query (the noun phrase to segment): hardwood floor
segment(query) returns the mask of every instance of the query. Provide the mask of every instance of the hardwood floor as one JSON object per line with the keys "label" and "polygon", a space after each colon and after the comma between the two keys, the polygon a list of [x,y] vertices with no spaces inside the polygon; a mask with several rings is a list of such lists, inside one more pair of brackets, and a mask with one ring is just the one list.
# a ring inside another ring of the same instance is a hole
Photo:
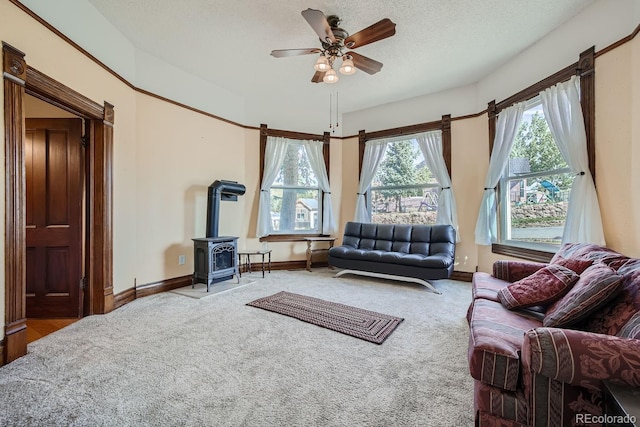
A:
{"label": "hardwood floor", "polygon": [[27,325],[27,343],[30,343],[39,339],[49,334],[65,327],[79,320],[79,318],[67,318],[45,319],[33,319],[29,318],[26,323]]}

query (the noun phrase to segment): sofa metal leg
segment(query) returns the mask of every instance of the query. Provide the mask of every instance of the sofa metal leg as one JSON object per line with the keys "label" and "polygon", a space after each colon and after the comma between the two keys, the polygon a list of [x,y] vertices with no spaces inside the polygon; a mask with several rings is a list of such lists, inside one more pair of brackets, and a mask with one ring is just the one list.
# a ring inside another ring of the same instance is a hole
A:
{"label": "sofa metal leg", "polygon": [[348,269],[339,271],[334,277],[339,277],[346,274],[352,274],[365,276],[384,279],[402,281],[407,282],[411,282],[420,284],[428,288],[432,291],[437,294],[441,294],[441,292],[435,289],[432,284],[424,280],[417,278],[401,276],[379,273],[365,271],[355,270],[350,270]]}

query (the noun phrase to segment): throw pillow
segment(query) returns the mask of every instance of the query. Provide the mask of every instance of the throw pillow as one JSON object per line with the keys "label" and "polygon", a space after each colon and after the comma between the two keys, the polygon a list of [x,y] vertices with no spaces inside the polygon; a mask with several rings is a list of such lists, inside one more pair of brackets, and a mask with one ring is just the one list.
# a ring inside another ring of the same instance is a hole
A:
{"label": "throw pillow", "polygon": [[620,289],[622,277],[616,274],[614,270],[607,265],[598,263],[593,265],[585,270],[578,281],[569,292],[550,306],[545,316],[543,323],[544,327],[564,327],[576,323],[585,318],[612,299]]}
{"label": "throw pillow", "polygon": [[527,277],[517,281],[510,285],[502,289],[498,293],[498,297],[500,301],[506,308],[511,309],[528,307],[538,305],[544,305],[554,301],[566,294],[569,290],[579,279],[579,275],[570,269],[557,264],[550,264]]}
{"label": "throw pillow", "polygon": [[560,256],[554,258],[551,263],[556,265],[560,265],[569,269],[575,272],[580,275],[589,267],[593,264],[593,260],[570,258],[564,258]]}
{"label": "throw pillow", "polygon": [[638,312],[627,322],[619,332],[616,336],[627,338],[631,338],[640,340],[640,312]]}

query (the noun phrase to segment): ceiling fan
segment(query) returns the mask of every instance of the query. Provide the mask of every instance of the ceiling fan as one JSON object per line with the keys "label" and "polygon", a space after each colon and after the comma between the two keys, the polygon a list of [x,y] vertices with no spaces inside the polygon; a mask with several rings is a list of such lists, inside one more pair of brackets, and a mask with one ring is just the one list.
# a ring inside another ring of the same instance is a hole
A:
{"label": "ceiling fan", "polygon": [[396,24],[387,18],[383,19],[364,29],[352,35],[343,29],[339,28],[340,18],[335,15],[325,16],[321,11],[308,8],[300,13],[318,35],[321,43],[322,48],[289,49],[273,50],[270,54],[277,58],[311,54],[320,54],[314,66],[316,71],[311,80],[314,84],[323,81],[327,83],[336,83],[339,78],[333,66],[338,57],[343,61],[339,69],[342,74],[349,75],[355,73],[357,68],[369,74],[374,74],[380,71],[384,64],[352,51],[344,51],[348,49],[353,49],[393,36]]}

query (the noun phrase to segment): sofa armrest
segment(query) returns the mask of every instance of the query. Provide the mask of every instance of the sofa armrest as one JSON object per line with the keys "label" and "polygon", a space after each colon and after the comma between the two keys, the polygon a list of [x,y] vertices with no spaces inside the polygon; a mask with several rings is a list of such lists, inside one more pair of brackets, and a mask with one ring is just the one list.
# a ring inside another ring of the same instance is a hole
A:
{"label": "sofa armrest", "polygon": [[500,260],[493,263],[493,276],[499,279],[507,281],[512,283],[527,277],[549,264],[544,263],[529,261]]}
{"label": "sofa armrest", "polygon": [[536,328],[525,333],[522,351],[523,362],[524,368],[558,381],[584,387],[599,387],[601,381],[606,380],[621,384],[640,387],[640,340],[568,329],[552,328]]}

